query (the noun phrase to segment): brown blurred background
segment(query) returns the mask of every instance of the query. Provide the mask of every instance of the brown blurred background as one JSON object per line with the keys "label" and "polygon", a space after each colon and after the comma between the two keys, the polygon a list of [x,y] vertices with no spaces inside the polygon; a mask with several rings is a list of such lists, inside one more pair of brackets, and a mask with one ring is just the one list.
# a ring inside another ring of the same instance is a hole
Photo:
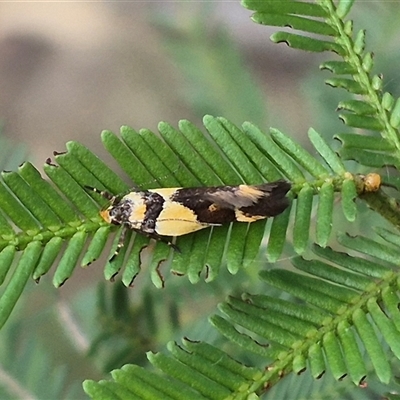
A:
{"label": "brown blurred background", "polygon": [[[202,35],[208,40],[207,46],[218,45],[218,37],[213,38],[219,24],[226,25],[227,36],[242,59],[244,69],[249,69],[254,84],[260,86],[260,92],[266,99],[267,87],[273,97],[274,104],[292,107],[292,128],[300,129],[303,113],[299,107],[296,91],[288,88],[293,81],[286,78],[295,78],[307,68],[301,61],[303,54],[270,44],[268,37],[272,30],[250,22],[250,12],[242,8],[238,1],[207,3],[135,2],[86,2],[0,3],[0,119],[4,126],[4,135],[18,143],[26,144],[33,162],[39,166],[55,151],[63,151],[67,140],[79,140],[97,153],[101,147],[99,134],[104,128],[117,132],[121,125],[129,125],[137,129],[144,127],[155,130],[159,121],[164,120],[176,125],[179,119],[186,118],[196,122],[201,122],[201,110],[197,109],[185,91],[197,96],[193,90],[196,78],[182,73],[182,60],[174,58],[174,51],[168,42],[183,49],[189,45],[202,51],[207,58],[207,48],[201,43],[188,41]],[[221,92],[221,87],[212,84],[213,77],[211,71],[209,91]],[[241,97],[240,92],[228,89],[226,95]],[[214,114],[220,110],[212,110],[212,103],[210,109],[204,111]],[[209,52],[210,61],[219,54]],[[224,72],[216,65],[217,72],[224,76]],[[247,118],[244,114],[242,118],[234,122],[240,123]],[[234,110],[231,117],[239,117]],[[204,69],[199,60],[199,70]],[[225,100],[221,95],[219,105]],[[202,26],[199,34],[199,20]]]}

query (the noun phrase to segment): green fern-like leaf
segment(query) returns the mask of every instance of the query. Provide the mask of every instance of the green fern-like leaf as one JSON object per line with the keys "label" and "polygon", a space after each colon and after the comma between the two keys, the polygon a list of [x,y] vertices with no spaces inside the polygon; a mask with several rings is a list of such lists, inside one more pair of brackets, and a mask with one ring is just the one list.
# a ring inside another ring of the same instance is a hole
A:
{"label": "green fern-like leaf", "polygon": [[[307,34],[303,36],[297,33],[281,32],[274,33],[271,38],[275,43],[284,42],[294,48],[317,52],[328,51],[336,53],[343,59],[342,61],[330,60],[321,64],[320,68],[328,70],[337,76],[326,80],[327,85],[337,88],[342,88],[353,94],[359,95],[359,98],[340,102],[337,109],[342,113],[338,116],[347,126],[372,131],[372,135],[368,136],[352,137],[347,136],[341,151],[342,160],[355,160],[361,164],[373,167],[394,166],[399,167],[400,133],[400,99],[395,99],[390,93],[382,91],[382,80],[380,76],[371,74],[373,66],[373,58],[371,53],[365,51],[365,30],[361,30],[354,35],[352,21],[343,19],[348,13],[353,2],[344,1],[334,2],[330,0],[321,0],[313,4],[296,1],[285,2],[282,6],[268,0],[262,2],[250,0],[243,0],[242,4],[246,7],[255,11],[252,18],[257,23],[274,26],[287,27]],[[376,149],[369,147],[373,140],[378,139],[375,132],[380,132],[384,143],[392,149],[392,153],[385,156]],[[309,37],[308,34],[318,34],[319,38]],[[342,140],[343,136],[337,136]]]}
{"label": "green fern-like leaf", "polygon": [[[309,237],[313,196],[322,190],[320,209],[317,220],[318,243],[325,246],[331,234],[333,198],[334,191],[341,191],[344,214],[349,221],[354,221],[356,213],[354,198],[365,190],[362,178],[348,173],[338,157],[317,132],[310,130],[309,138],[327,165],[323,164],[281,132],[274,130],[267,136],[251,123],[244,123],[242,130],[226,119],[207,116],[204,121],[208,136],[188,121],[181,121],[178,130],[165,123],[159,124],[161,139],[146,129],[138,132],[126,127],[121,128],[121,138],[108,131],[103,132],[102,138],[104,145],[132,181],[147,188],[248,183],[257,184],[285,177],[293,182],[292,197],[296,197],[293,236],[294,249],[300,254],[306,249]],[[86,266],[96,260],[105,248],[108,237],[117,228],[103,221],[98,212],[107,202],[97,194],[88,192],[84,187],[91,186],[117,194],[129,191],[129,186],[90,151],[77,142],[71,142],[67,144],[67,152],[55,155],[56,164],[47,163],[43,169],[54,185],[44,180],[31,164],[25,163],[15,172],[4,172],[0,190],[0,230],[2,234],[0,258],[2,262],[2,281],[6,277],[17,251],[22,252],[13,276],[0,300],[1,310],[0,326],[5,322],[30,275],[36,280],[48,272],[57,257],[61,255],[53,279],[54,286],[59,287],[71,276],[76,265]],[[191,282],[197,282],[204,267],[208,267],[208,280],[215,279],[222,264],[226,263],[227,269],[233,274],[253,261],[258,254],[267,221],[260,221],[249,225],[239,223],[207,230],[179,238],[177,242],[182,252],[172,254],[170,267],[172,272],[187,276]],[[105,279],[111,279],[122,270],[122,281],[128,287],[140,271],[142,265],[141,252],[150,242],[145,236],[127,233],[123,250],[105,268]],[[289,220],[290,209],[273,219],[267,253],[270,260],[276,260],[282,252]],[[170,248],[158,242],[149,262],[150,276],[157,287],[163,286],[163,279],[158,270],[161,263],[169,258]],[[118,231],[110,255],[114,252],[122,230]]]}
{"label": "green fern-like leaf", "polygon": [[[235,361],[219,349],[202,342],[192,342],[185,339],[182,348],[175,343],[168,344],[169,355],[148,353],[148,358],[152,365],[163,372],[163,377],[135,366],[126,366],[111,373],[115,382],[136,395],[150,390],[157,399],[167,395],[174,399],[180,399],[185,394],[186,398],[243,399],[250,395],[259,394],[291,372],[299,373],[309,368],[313,378],[319,378],[329,369],[335,379],[340,380],[348,376],[355,385],[361,385],[370,373],[367,359],[362,355],[365,351],[380,382],[389,383],[393,372],[381,343],[382,339],[390,348],[393,356],[400,360],[400,317],[397,305],[399,301],[398,292],[397,266],[385,263],[387,252],[400,252],[399,248],[368,240],[369,249],[375,245],[374,259],[366,259],[364,254],[353,256],[315,245],[312,250],[321,260],[306,260],[300,256],[292,260],[295,272],[280,269],[266,270],[260,273],[262,279],[270,285],[291,294],[297,300],[281,300],[262,294],[243,294],[242,298],[231,297],[219,307],[224,316],[214,315],[210,322],[230,341],[249,352],[255,353],[263,357],[268,365],[264,370],[246,367]],[[108,381],[85,381],[84,390],[93,398],[99,398],[110,389]],[[365,242],[365,238],[350,238],[342,243],[353,248],[360,248],[358,242]],[[147,374],[146,388],[138,377],[142,374]],[[152,380],[156,375],[160,381]],[[168,381],[168,389],[164,388]]]}
{"label": "green fern-like leaf", "polygon": [[[292,47],[317,52],[328,51],[336,53],[342,60],[327,61],[320,66],[336,75],[325,82],[332,87],[344,89],[357,97],[339,102],[340,119],[349,127],[372,131],[366,137],[353,133],[340,133],[335,136],[343,143],[339,156],[319,133],[310,128],[309,138],[317,158],[275,128],[267,135],[250,122],[238,127],[225,118],[204,117],[205,133],[188,121],[180,121],[178,129],[161,122],[157,133],[123,127],[119,136],[106,130],[102,135],[103,144],[129,179],[128,184],[85,147],[76,142],[67,143],[67,153],[56,154],[54,165],[49,161],[44,170],[50,182],[43,178],[31,164],[25,163],[15,172],[3,172],[0,188],[0,281],[5,286],[0,301],[0,328],[5,323],[31,275],[37,282],[57,261],[53,281],[58,288],[72,275],[76,265],[86,266],[98,259],[113,235],[112,255],[122,232],[102,220],[98,211],[107,204],[99,195],[85,190],[87,185],[119,194],[132,190],[133,184],[146,188],[204,186],[246,183],[256,184],[283,178],[291,182],[291,207],[273,220],[204,230],[178,239],[180,255],[161,243],[150,243],[146,237],[128,231],[120,254],[104,267],[104,276],[110,280],[118,273],[128,287],[143,268],[142,251],[147,247],[147,269],[154,284],[161,288],[164,283],[159,267],[165,262],[173,273],[187,276],[192,283],[197,282],[206,266],[208,281],[215,280],[223,266],[233,274],[252,263],[259,252],[267,225],[269,237],[266,253],[270,262],[281,256],[290,225],[294,251],[308,256],[292,258],[293,270],[273,269],[260,272],[261,280],[279,292],[285,292],[284,299],[272,296],[264,286],[258,293],[230,296],[219,308],[220,313],[211,318],[211,323],[227,340],[228,347],[236,346],[248,356],[254,353],[260,361],[247,367],[219,347],[183,339],[183,346],[170,342],[167,353],[148,353],[148,359],[154,368],[148,369],[129,364],[111,372],[112,380],[85,380],[84,389],[94,399],[124,398],[223,399],[253,399],[292,372],[299,374],[307,369],[313,378],[319,378],[328,371],[335,380],[347,379],[361,387],[373,372],[385,385],[392,380],[394,371],[388,359],[400,360],[400,326],[398,286],[398,261],[400,254],[398,233],[385,228],[375,229],[380,239],[338,233],[337,239],[352,255],[335,251],[327,246],[331,238],[335,192],[340,192],[343,216],[349,221],[355,221],[358,209],[355,200],[360,197],[395,226],[400,226],[399,203],[379,189],[381,179],[375,174],[364,176],[351,173],[344,161],[350,159],[369,167],[399,166],[400,101],[382,90],[382,76],[371,74],[373,66],[372,53],[365,52],[365,30],[353,34],[352,22],[344,20],[353,2],[321,0],[315,3],[292,1],[279,2],[244,0],[244,4],[255,11],[253,19],[260,24],[290,28],[303,33],[278,32],[271,38],[276,42],[285,42]],[[115,311],[108,314],[105,296],[101,296],[102,316],[111,331],[122,320],[135,319],[131,311],[121,306],[127,291],[119,290],[113,299]],[[108,358],[105,368],[113,368],[127,356],[125,343],[119,344]],[[314,255],[305,254],[310,237],[313,205],[317,207]],[[2,348],[12,361],[14,348],[7,341]],[[39,394],[59,397],[62,389],[56,388]],[[91,350],[94,354],[109,331],[94,342]],[[145,309],[151,309],[151,297],[145,297]],[[139,342],[148,336],[130,332]],[[35,367],[35,377],[43,378]],[[10,392],[2,387],[5,397]]]}

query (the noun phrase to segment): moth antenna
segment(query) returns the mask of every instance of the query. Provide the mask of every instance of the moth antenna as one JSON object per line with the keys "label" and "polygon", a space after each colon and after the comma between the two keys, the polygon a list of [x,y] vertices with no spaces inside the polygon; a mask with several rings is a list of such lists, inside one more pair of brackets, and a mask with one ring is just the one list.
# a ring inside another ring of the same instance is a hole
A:
{"label": "moth antenna", "polygon": [[97,193],[103,197],[104,198],[108,200],[112,200],[115,196],[113,195],[109,192],[104,190],[105,191],[102,191],[96,188],[89,186],[85,185],[84,188],[95,193]]}

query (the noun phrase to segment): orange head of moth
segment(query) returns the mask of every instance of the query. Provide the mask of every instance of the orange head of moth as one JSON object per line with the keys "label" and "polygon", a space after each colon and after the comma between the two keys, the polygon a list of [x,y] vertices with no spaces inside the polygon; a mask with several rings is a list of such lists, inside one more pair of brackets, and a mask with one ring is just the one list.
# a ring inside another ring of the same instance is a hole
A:
{"label": "orange head of moth", "polygon": [[110,208],[105,208],[107,209],[104,209],[100,211],[100,215],[107,223],[111,223],[110,210]]}

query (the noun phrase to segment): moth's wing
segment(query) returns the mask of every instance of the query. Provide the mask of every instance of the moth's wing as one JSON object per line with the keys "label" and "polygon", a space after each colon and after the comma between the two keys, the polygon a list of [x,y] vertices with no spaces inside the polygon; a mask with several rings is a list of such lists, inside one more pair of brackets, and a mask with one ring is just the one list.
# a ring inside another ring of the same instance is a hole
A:
{"label": "moth's wing", "polygon": [[262,191],[263,195],[258,200],[258,201],[248,206],[241,207],[240,210],[245,216],[259,216],[270,217],[278,215],[284,211],[289,206],[290,202],[286,195],[291,188],[291,184],[285,181],[282,180],[252,187]]}
{"label": "moth's wing", "polygon": [[231,222],[237,220],[235,212],[238,210],[243,211],[246,215],[273,216],[282,212],[289,204],[288,200],[285,196],[291,187],[290,183],[283,181],[277,181],[260,185],[248,185],[230,186],[195,188],[181,188],[173,193],[170,200],[180,203],[194,211],[199,216],[199,220],[206,222],[221,223]]}
{"label": "moth's wing", "polygon": [[182,204],[175,201],[165,202],[163,209],[155,221],[155,230],[159,235],[172,236],[180,236],[206,228],[213,224],[200,219],[196,209],[192,209]]}
{"label": "moth's wing", "polygon": [[218,225],[235,221],[235,206],[230,201],[226,202],[215,202],[220,197],[224,197],[221,192],[222,191],[229,194],[229,187],[202,187],[200,188],[181,188],[173,193],[170,198],[171,202],[179,204],[193,212],[199,222],[211,225]]}
{"label": "moth's wing", "polygon": [[205,193],[205,198],[222,208],[239,209],[246,207],[256,206],[258,204],[267,202],[272,203],[283,202],[287,205],[286,193],[290,190],[291,186],[287,181],[279,181],[257,185],[248,185],[230,186],[215,188],[216,190]]}
{"label": "moth's wing", "polygon": [[[175,192],[171,198],[172,200],[185,205],[192,209],[196,209],[209,208],[212,204],[214,208],[221,208],[234,209],[243,206],[248,206],[255,202],[257,199],[263,195],[262,191],[256,190],[251,194],[251,186],[241,185],[244,187],[238,186],[203,187],[197,188],[182,188]],[[249,191],[245,189],[249,187]]]}
{"label": "moth's wing", "polygon": [[266,192],[256,186],[242,185],[237,186],[231,186],[221,187],[218,191],[207,193],[207,198],[212,202],[218,206],[222,208],[237,209],[250,206],[258,202],[262,198],[266,196]]}

